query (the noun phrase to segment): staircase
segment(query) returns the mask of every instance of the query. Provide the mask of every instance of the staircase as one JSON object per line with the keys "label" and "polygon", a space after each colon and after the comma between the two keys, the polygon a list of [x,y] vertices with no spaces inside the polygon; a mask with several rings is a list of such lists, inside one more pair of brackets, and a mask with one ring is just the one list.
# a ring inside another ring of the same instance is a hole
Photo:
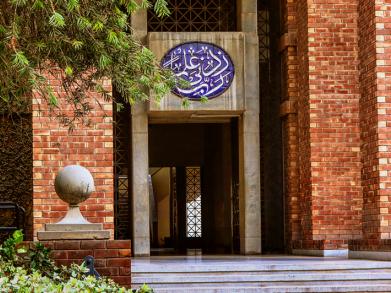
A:
{"label": "staircase", "polygon": [[136,288],[146,283],[158,293],[163,292],[303,292],[391,292],[391,262],[387,262],[330,258],[302,257],[283,256],[281,257],[264,257],[260,258],[238,257],[206,257],[191,258],[187,257],[179,258],[160,257],[149,259],[134,259],[132,265],[132,287]]}

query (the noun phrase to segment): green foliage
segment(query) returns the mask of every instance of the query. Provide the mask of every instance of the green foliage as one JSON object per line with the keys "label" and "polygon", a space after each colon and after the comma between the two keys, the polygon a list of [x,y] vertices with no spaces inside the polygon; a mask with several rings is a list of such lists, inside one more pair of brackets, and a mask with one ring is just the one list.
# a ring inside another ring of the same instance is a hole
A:
{"label": "green foliage", "polygon": [[[161,68],[151,51],[141,45],[134,37],[129,22],[130,14],[140,9],[153,9],[158,16],[163,17],[169,14],[166,0],[82,0],[1,0],[0,8],[0,114],[26,112],[31,104],[35,92],[45,99],[52,108],[57,110],[63,124],[71,124],[76,120],[63,117],[60,110],[61,106],[53,95],[54,91],[47,80],[51,76],[61,76],[65,99],[74,109],[73,116],[81,120],[88,114],[91,108],[88,104],[87,96],[89,91],[94,91],[103,79],[108,77],[125,102],[134,103],[145,100],[152,96],[159,100],[174,86],[176,81],[171,72]],[[101,86],[101,93],[106,100],[112,99],[111,94]]]}
{"label": "green foliage", "polygon": [[18,250],[17,245],[19,245],[23,240],[23,234],[20,230],[16,230],[12,235],[11,237],[10,237],[6,240],[4,242],[0,247],[0,259],[6,262],[18,262],[19,258],[18,253],[24,253],[26,250],[23,248],[19,248]]}
{"label": "green foliage", "polygon": [[203,95],[200,99],[200,102],[203,103],[207,103],[209,101],[208,97],[204,96]]}
{"label": "green foliage", "polygon": [[[54,292],[84,292],[88,293],[103,292],[119,292],[130,293],[132,290],[121,287],[111,280],[106,278],[97,279],[93,276],[86,275],[87,269],[84,264],[80,265],[73,264],[69,267],[62,266],[61,268],[56,267],[50,257],[50,250],[45,247],[40,243],[36,243],[34,248],[28,250],[24,249],[18,248],[23,240],[23,235],[21,231],[15,231],[12,236],[3,243],[0,247],[0,292],[16,292],[25,293],[34,292],[39,293]],[[138,293],[153,293],[153,290],[146,285],[144,285],[135,292]]]}
{"label": "green foliage", "polygon": [[187,98],[183,98],[182,101],[182,107],[186,109],[190,107],[191,103],[191,101]]}

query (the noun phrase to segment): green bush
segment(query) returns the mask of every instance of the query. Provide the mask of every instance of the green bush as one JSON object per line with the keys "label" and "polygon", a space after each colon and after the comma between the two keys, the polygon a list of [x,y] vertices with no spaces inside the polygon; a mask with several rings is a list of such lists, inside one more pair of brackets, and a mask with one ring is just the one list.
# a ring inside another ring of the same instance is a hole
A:
{"label": "green bush", "polygon": [[[15,231],[12,236],[3,243],[0,247],[0,292],[18,292],[22,293],[27,292],[41,293],[52,292],[113,292],[132,292],[132,290],[121,287],[111,280],[103,277],[99,279],[87,275],[88,269],[83,265],[72,264],[70,267],[57,267],[49,256],[50,250],[45,247],[40,243],[36,243],[33,248],[23,247],[21,244],[23,240],[23,235],[21,231]],[[151,293],[154,291],[145,285],[135,291],[138,293]]]}

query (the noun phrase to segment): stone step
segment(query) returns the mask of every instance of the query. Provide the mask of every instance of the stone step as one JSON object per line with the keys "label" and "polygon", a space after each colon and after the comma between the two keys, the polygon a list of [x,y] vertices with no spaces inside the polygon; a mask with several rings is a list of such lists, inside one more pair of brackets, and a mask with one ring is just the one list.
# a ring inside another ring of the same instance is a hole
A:
{"label": "stone step", "polygon": [[232,293],[241,292],[321,292],[391,292],[391,262],[370,261],[362,260],[350,260],[339,258],[299,258],[288,256],[272,257],[252,258],[242,257],[237,259],[230,257],[177,258],[173,259],[162,258],[138,259],[132,264],[132,281],[135,288],[145,283],[151,286],[157,293],[174,292],[222,292]]}
{"label": "stone step", "polygon": [[190,276],[185,274],[167,274],[144,276],[133,275],[132,280],[133,284],[141,284],[146,283],[151,285],[155,284],[182,283],[180,284],[193,283],[221,283],[226,282],[231,283],[254,282],[288,282],[297,281],[302,282],[325,281],[341,281],[364,280],[391,280],[391,273],[378,272],[346,273],[332,273],[328,272],[322,273],[315,273],[309,272],[307,273],[286,273],[264,274],[249,274],[245,273],[241,274],[191,274]]}
{"label": "stone step", "polygon": [[387,274],[385,273],[391,274],[391,268],[387,269],[365,269],[343,270],[325,270],[319,271],[316,270],[306,271],[249,271],[236,270],[228,271],[220,271],[212,272],[204,271],[182,272],[156,272],[146,272],[136,273],[132,272],[133,277],[141,278],[158,277],[164,278],[173,276],[186,276],[187,278],[191,278],[201,276],[211,276],[209,275],[218,276],[226,276],[228,277],[240,275],[257,275],[255,276],[264,275],[287,274],[305,275],[309,273],[314,274],[345,274],[364,273],[373,274],[382,273]]}
{"label": "stone step", "polygon": [[[265,281],[261,282],[257,281],[239,281],[237,282],[233,280],[231,281],[207,282],[189,282],[185,283],[181,282],[154,283],[149,285],[154,288],[161,288],[182,286],[187,287],[198,287],[219,286],[217,287],[226,286],[236,286],[240,285],[253,286],[263,287],[270,286],[292,286],[315,285],[341,285],[364,284],[374,284],[378,283],[390,285],[391,287],[391,280],[372,279],[372,280],[365,279],[363,280],[353,280],[316,280],[302,281],[298,280],[286,281]],[[139,286],[145,283],[138,283],[132,282],[132,286]]]}
{"label": "stone step", "polygon": [[263,264],[229,263],[221,264],[211,263],[210,265],[200,264],[188,264],[184,265],[172,264],[139,264],[132,266],[132,273],[159,273],[163,272],[170,273],[182,273],[205,272],[227,272],[238,271],[259,272],[266,271],[264,272],[277,271],[314,271],[337,270],[356,270],[379,269],[391,269],[391,262],[359,262],[350,261],[347,263],[323,263],[283,264]]}
{"label": "stone step", "polygon": [[293,287],[287,286],[273,286],[261,288],[256,286],[250,287],[237,286],[235,287],[213,287],[213,286],[201,288],[190,288],[182,287],[178,288],[174,287],[154,289],[154,293],[167,293],[171,292],[192,293],[243,293],[241,292],[248,293],[301,293],[306,292],[311,293],[341,292],[358,293],[369,292],[376,293],[391,292],[391,285],[385,284],[367,284],[359,285],[353,284],[351,285],[346,285],[342,286],[338,285],[332,286],[297,286]]}

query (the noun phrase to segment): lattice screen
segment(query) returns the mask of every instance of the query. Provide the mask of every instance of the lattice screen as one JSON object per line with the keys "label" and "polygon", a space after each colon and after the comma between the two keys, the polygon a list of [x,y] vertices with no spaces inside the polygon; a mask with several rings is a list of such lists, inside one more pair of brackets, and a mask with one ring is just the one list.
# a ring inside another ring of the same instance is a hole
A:
{"label": "lattice screen", "polygon": [[[270,95],[270,82],[271,78],[270,69],[270,15],[267,1],[263,0],[258,0],[258,26],[259,48],[259,63],[260,85],[260,98],[261,100],[260,107],[260,160],[261,196],[261,212],[262,234],[264,236],[266,219],[265,218],[265,204],[264,181],[264,159],[265,153],[264,138],[265,134],[263,130],[264,124],[263,114],[265,110],[263,106],[262,100],[266,99],[266,97]],[[262,237],[262,245],[265,245],[265,237]]]}
{"label": "lattice screen", "polygon": [[270,26],[269,21],[270,23],[268,8],[261,4],[258,8],[258,24],[259,46],[259,61],[262,63],[268,63],[270,58]]}
{"label": "lattice screen", "polygon": [[130,107],[127,105],[122,111],[114,113],[114,144],[115,150],[114,154],[115,180],[114,190],[115,194],[115,239],[130,239],[130,209],[129,186],[129,161],[130,149],[129,145],[130,141],[129,131]]}
{"label": "lattice screen", "polygon": [[168,0],[168,6],[171,12],[170,17],[158,18],[151,9],[148,13],[148,31],[169,32],[204,32],[227,31],[236,31],[236,7],[235,0]]}
{"label": "lattice screen", "polygon": [[202,205],[201,200],[201,171],[199,167],[186,167],[186,236],[190,238],[197,238],[202,237],[202,216],[201,209]]}

